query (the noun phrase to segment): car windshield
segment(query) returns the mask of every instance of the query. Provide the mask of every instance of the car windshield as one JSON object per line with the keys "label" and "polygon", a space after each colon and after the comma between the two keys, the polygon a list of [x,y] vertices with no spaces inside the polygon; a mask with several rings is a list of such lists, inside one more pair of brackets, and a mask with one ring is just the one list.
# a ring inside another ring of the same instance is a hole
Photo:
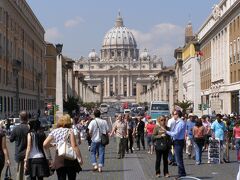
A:
{"label": "car windshield", "polygon": [[104,104],[99,107],[104,108],[108,106]]}
{"label": "car windshield", "polygon": [[151,110],[155,110],[160,111],[158,110],[167,111],[169,110],[168,104],[152,104]]}
{"label": "car windshield", "polygon": [[20,123],[20,119],[15,119],[15,123]]}

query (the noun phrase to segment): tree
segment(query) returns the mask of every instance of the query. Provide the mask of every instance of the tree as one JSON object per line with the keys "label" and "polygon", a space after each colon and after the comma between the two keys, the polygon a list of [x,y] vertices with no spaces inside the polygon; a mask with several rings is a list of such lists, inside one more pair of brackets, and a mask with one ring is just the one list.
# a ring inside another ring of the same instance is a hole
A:
{"label": "tree", "polygon": [[79,104],[78,106],[79,100],[79,98],[76,98],[72,96],[68,96],[67,101],[64,100],[63,105],[64,109],[67,111],[70,116],[72,116],[73,111],[76,111],[76,113],[79,109]]}
{"label": "tree", "polygon": [[180,107],[181,108],[183,113],[187,113],[186,112],[190,107],[192,104],[192,102],[187,100],[185,102],[184,100],[180,102],[176,102],[175,105]]}

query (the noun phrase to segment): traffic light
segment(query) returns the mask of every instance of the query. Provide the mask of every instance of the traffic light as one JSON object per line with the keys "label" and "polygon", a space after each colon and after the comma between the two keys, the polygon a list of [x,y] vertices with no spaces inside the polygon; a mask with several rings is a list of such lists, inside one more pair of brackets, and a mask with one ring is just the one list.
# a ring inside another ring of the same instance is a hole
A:
{"label": "traffic light", "polygon": [[198,109],[201,110],[202,110],[202,104],[198,104]]}

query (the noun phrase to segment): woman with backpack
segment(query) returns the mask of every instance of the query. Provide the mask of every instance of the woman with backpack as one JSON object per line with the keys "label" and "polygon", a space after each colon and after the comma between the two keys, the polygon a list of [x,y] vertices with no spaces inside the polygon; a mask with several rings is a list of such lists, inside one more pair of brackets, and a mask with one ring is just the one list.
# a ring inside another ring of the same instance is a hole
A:
{"label": "woman with backpack", "polygon": [[49,156],[47,161],[43,146],[43,143],[46,138],[45,134],[40,128],[40,124],[41,124],[39,120],[30,120],[29,123],[30,130],[27,136],[27,148],[25,157],[24,161],[24,165],[25,173],[30,176],[31,180],[43,180],[44,177],[48,177],[50,175],[50,171],[49,166],[51,158]]}
{"label": "woman with backpack", "polygon": [[196,165],[200,165],[202,161],[202,152],[204,144],[205,129],[202,123],[201,119],[198,119],[196,122],[194,127],[193,128],[193,136],[195,144],[195,153]]}

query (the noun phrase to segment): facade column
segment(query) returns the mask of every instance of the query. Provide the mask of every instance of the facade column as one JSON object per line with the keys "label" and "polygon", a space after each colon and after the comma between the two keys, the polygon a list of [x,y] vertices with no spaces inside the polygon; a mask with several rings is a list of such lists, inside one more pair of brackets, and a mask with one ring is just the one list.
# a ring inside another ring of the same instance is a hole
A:
{"label": "facade column", "polygon": [[124,78],[125,77],[121,76],[121,95],[124,95]]}
{"label": "facade column", "polygon": [[163,85],[163,101],[167,101],[167,87],[166,80],[164,80]]}
{"label": "facade column", "polygon": [[113,92],[114,96],[116,96],[116,80],[114,75],[112,78],[112,82]]}
{"label": "facade column", "polygon": [[67,96],[73,96],[73,92],[72,94],[73,90],[73,86],[72,81],[73,83],[73,76],[72,69],[67,69],[67,75],[68,73],[67,77],[68,77],[67,81],[66,85],[67,83],[66,87],[67,85]]}
{"label": "facade column", "polygon": [[131,96],[130,95],[130,85],[129,82],[130,84],[129,80],[129,76],[127,76],[127,97]]}
{"label": "facade column", "polygon": [[108,75],[107,80],[107,97],[111,96],[110,95],[110,77]]}
{"label": "facade column", "polygon": [[170,112],[172,112],[174,107],[174,90],[173,81],[173,77],[174,76],[170,75],[169,86],[169,100]]}
{"label": "facade column", "polygon": [[74,90],[74,96],[78,96],[77,97],[79,96],[78,91],[79,86],[78,85],[78,78],[76,75],[74,78],[74,85],[75,83]]}
{"label": "facade column", "polygon": [[104,97],[108,96],[107,95],[107,79],[108,78],[104,77]]}
{"label": "facade column", "polygon": [[60,106],[59,107],[59,109],[56,113],[57,119],[63,115],[63,94],[62,77],[62,56],[60,53],[58,56],[57,54],[56,61],[57,61],[56,64],[56,105]]}
{"label": "facade column", "polygon": [[133,89],[132,76],[130,76],[130,87],[129,85],[130,96],[132,96]]}
{"label": "facade column", "polygon": [[159,92],[159,101],[162,101],[162,85],[159,81],[158,94]]}

